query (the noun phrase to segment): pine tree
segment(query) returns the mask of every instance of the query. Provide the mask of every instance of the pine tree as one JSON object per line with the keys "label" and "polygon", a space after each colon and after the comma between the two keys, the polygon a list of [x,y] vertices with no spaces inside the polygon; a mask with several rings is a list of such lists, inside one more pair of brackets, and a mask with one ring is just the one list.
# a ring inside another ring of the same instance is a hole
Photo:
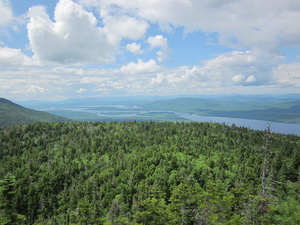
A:
{"label": "pine tree", "polygon": [[0,180],[0,223],[1,225],[8,224],[22,224],[25,220],[24,216],[20,215],[17,214],[15,210],[15,203],[16,189],[15,191],[16,180],[15,176],[14,176],[10,173],[5,176],[3,180]]}

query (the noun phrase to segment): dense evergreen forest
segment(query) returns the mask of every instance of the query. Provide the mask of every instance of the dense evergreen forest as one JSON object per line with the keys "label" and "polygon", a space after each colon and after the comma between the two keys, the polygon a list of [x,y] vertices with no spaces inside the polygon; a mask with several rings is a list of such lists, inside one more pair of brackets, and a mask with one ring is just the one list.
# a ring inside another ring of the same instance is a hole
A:
{"label": "dense evergreen forest", "polygon": [[163,225],[168,224],[290,224],[300,224],[300,136],[271,133],[269,127],[264,131],[256,131],[240,127],[214,123],[182,122],[141,122],[47,123],[37,122],[32,124],[7,127],[0,131],[0,224],[104,224],[108,225],[143,224]]}

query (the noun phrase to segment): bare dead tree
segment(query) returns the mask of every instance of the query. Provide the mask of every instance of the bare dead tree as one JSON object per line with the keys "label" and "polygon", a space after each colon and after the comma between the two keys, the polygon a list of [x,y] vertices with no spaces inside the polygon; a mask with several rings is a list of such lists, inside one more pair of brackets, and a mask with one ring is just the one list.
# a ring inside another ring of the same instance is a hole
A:
{"label": "bare dead tree", "polygon": [[268,190],[267,183],[268,183],[267,181],[270,170],[269,165],[269,159],[271,155],[271,151],[269,146],[271,141],[271,134],[270,123],[267,123],[266,126],[266,133],[265,142],[263,148],[263,160],[261,180],[262,193],[262,197],[265,198],[269,197],[268,196],[267,191]]}
{"label": "bare dead tree", "polygon": [[261,190],[262,188],[261,196],[262,198],[260,204],[260,211],[262,216],[269,210],[267,205],[270,203],[270,199],[274,198],[273,197],[272,192],[276,191],[275,186],[276,183],[281,183],[271,179],[270,173],[271,167],[270,159],[271,159],[273,154],[270,145],[272,141],[271,140],[271,123],[267,123],[266,125],[266,129],[265,142],[263,146],[263,160],[262,164],[261,183]]}

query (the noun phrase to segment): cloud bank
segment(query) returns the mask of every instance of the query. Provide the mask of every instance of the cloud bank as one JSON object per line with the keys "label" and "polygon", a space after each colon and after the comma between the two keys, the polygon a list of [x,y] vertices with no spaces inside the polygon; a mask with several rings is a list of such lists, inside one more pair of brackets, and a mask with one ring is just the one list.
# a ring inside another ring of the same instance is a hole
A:
{"label": "cloud bank", "polygon": [[[45,6],[33,6],[28,9],[24,23],[26,27],[28,42],[26,46],[15,48],[5,44],[7,30],[16,18],[13,12],[12,1],[0,0],[0,46],[0,94],[4,96],[42,97],[51,96],[58,98],[78,96],[157,94],[167,95],[180,94],[225,93],[253,93],[253,89],[259,93],[297,92],[300,85],[300,65],[299,58],[291,62],[285,61],[283,50],[287,48],[300,49],[300,23],[296,22],[300,20],[300,2],[293,0],[255,0],[251,1],[243,0],[133,0],[129,1],[119,0],[59,0],[52,15]],[[198,32],[205,35],[207,44],[213,46],[222,46],[226,49],[209,57],[194,65],[171,65],[173,49],[177,48],[173,37],[178,35],[179,30],[183,30],[181,39]]]}
{"label": "cloud bank", "polygon": [[13,12],[10,6],[9,1],[5,0],[0,0],[0,16],[1,14],[0,21],[0,27],[6,26],[6,25],[10,23],[13,18]]}
{"label": "cloud bank", "polygon": [[208,33],[218,33],[218,43],[225,45],[234,46],[243,48],[256,46],[265,47],[275,47],[282,43],[286,46],[300,45],[300,24],[295,22],[300,18],[300,2],[292,0],[280,1],[282,0],[267,0],[263,1],[257,0],[250,1],[244,0],[240,1],[234,0],[206,0],[202,1],[194,0],[154,0],[150,1],[136,0],[129,1],[115,0],[104,0],[102,1],[88,1],[90,5],[92,2],[99,7],[106,7],[109,9],[108,5],[116,5],[122,9],[121,11],[136,17],[145,19],[151,23],[158,23],[162,30],[171,31],[175,27],[184,27],[186,33],[200,30]]}

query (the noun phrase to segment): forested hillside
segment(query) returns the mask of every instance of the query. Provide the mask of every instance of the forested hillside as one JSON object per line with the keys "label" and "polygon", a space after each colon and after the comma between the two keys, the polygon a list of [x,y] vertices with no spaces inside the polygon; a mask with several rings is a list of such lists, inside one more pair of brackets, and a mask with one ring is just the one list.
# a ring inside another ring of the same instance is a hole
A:
{"label": "forested hillside", "polygon": [[37,123],[10,127],[0,130],[0,142],[1,146],[0,157],[0,224],[120,224],[153,224],[158,225],[175,224],[300,224],[300,136],[284,135],[213,123],[197,123],[147,122],[43,123]]}
{"label": "forested hillside", "polygon": [[56,122],[69,121],[73,121],[70,119],[64,118],[59,116],[53,115],[49,113],[42,112],[25,108],[6,99],[2,98],[0,98],[0,128],[7,126],[17,125],[30,123],[39,121],[42,122]]}

